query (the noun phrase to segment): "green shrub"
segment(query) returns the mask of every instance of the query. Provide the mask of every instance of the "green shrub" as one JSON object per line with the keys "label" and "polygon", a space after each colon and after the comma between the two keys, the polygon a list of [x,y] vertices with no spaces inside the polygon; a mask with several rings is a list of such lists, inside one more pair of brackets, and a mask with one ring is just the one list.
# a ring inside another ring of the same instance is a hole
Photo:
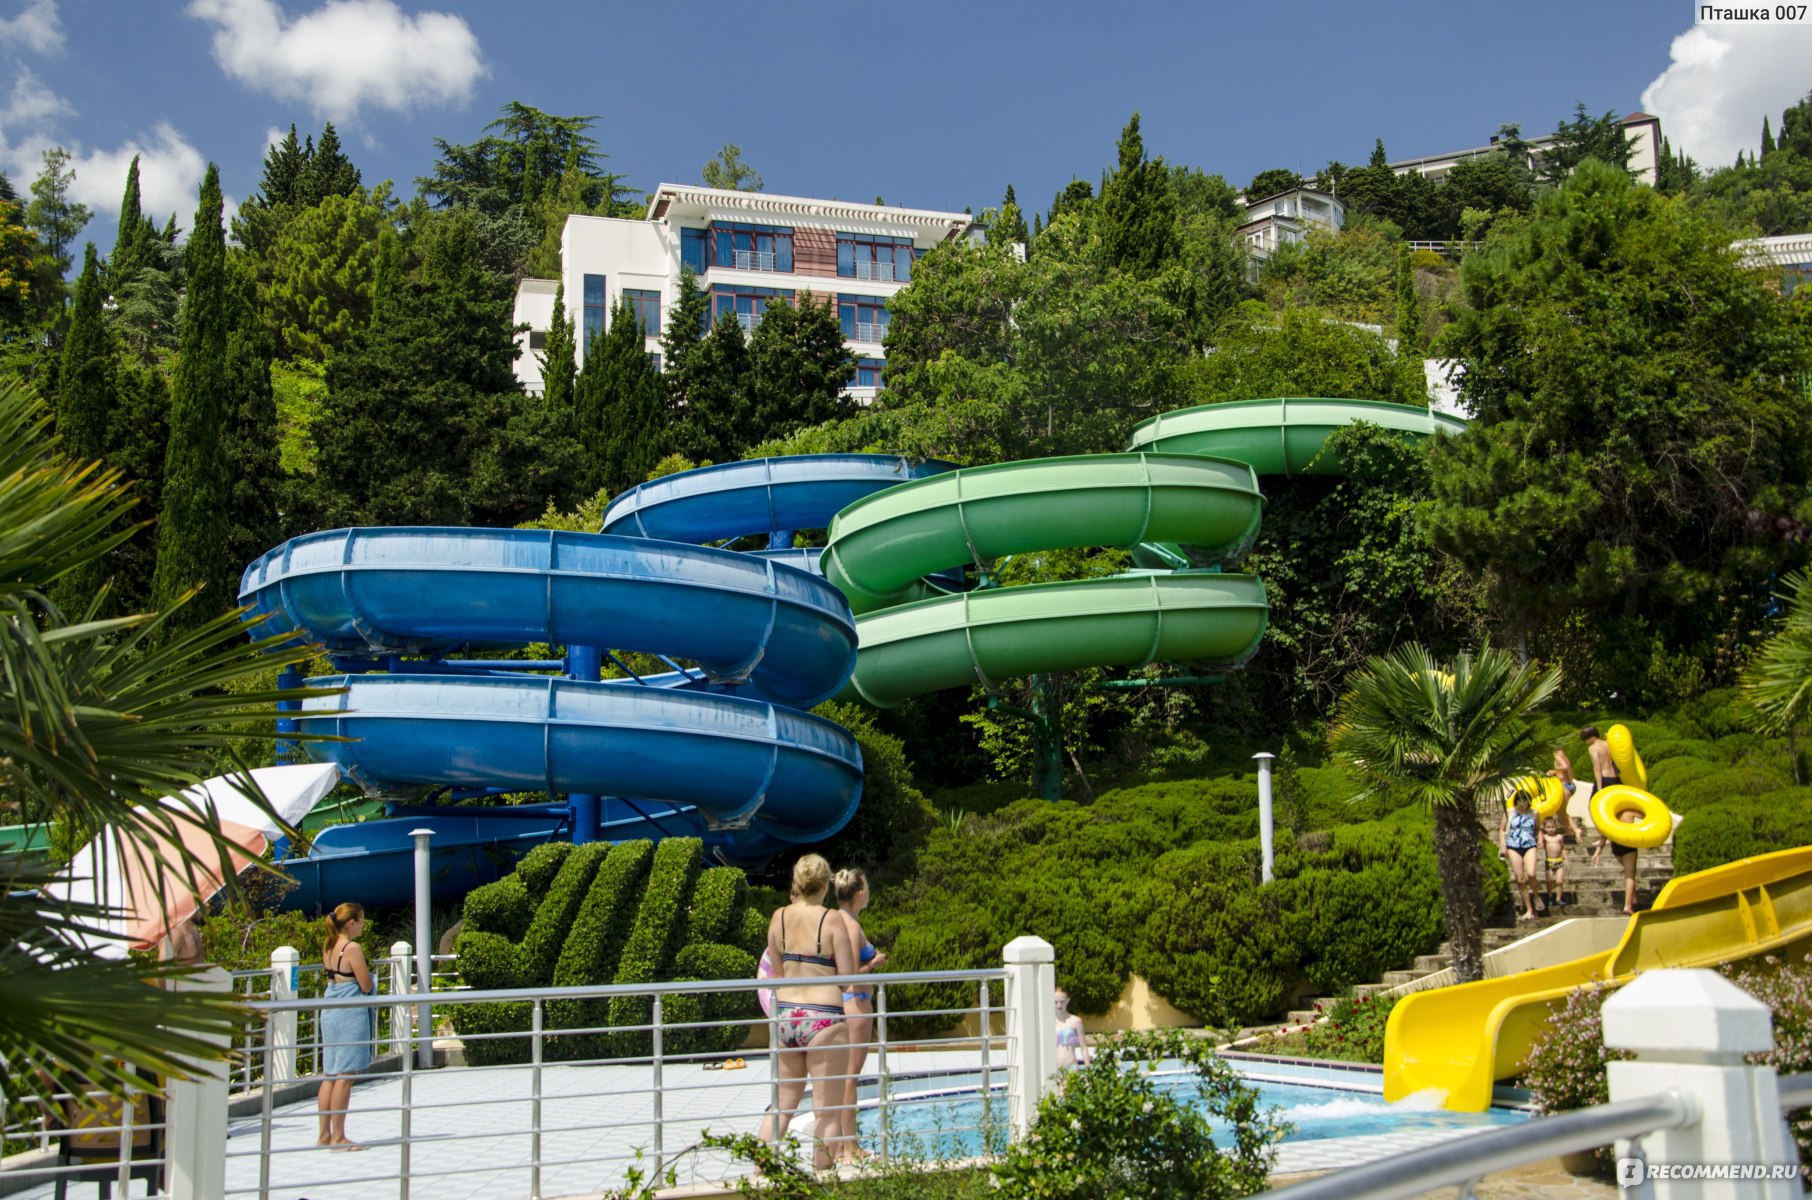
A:
{"label": "green shrub", "polygon": [[[1796,963],[1785,963],[1771,955],[1760,961],[1722,968],[1735,984],[1768,1006],[1772,1015],[1773,1049],[1764,1054],[1750,1056],[1750,1061],[1773,1067],[1780,1076],[1812,1072],[1812,964],[1803,959]],[[1797,1144],[1802,1169],[1812,1170],[1812,1109],[1798,1109],[1787,1114],[1789,1128]]]}
{"label": "green shrub", "polygon": [[[620,958],[614,982],[619,985],[653,983],[671,963],[683,928],[681,919],[685,902],[698,875],[702,843],[696,838],[667,839],[657,846],[645,891],[634,924]],[[652,1045],[647,1031],[621,1028],[649,1024],[652,1014],[651,999],[646,996],[613,998],[609,1010],[610,1024],[620,1031],[612,1035],[611,1053],[624,1057],[649,1054]]]}
{"label": "green shrub", "polygon": [[[709,993],[676,994],[663,997],[663,1020],[669,1025],[693,1021],[714,1022],[753,1021],[761,1016],[755,992],[746,990]],[[755,957],[731,945],[705,943],[688,945],[675,956],[672,973],[676,980],[753,979],[757,964]],[[675,1030],[664,1038],[665,1053],[721,1054],[734,1050],[747,1039],[748,1025],[728,1024],[719,1028]]]}
{"label": "green shrub", "polygon": [[512,941],[519,941],[527,931],[535,911],[535,904],[518,874],[512,874],[492,883],[474,889],[465,898],[462,917],[464,931],[493,933]]}
{"label": "green shrub", "polygon": [[1798,788],[1696,809],[1681,825],[1675,835],[1674,868],[1676,875],[1700,871],[1740,859],[1804,845],[1812,835],[1812,789]]}
{"label": "green shrub", "polygon": [[538,898],[544,896],[567,858],[575,850],[572,843],[547,843],[534,848],[520,862],[515,873],[529,896]]}
{"label": "green shrub", "polygon": [[[597,872],[574,921],[554,970],[553,982],[556,987],[583,986],[612,980],[637,910],[642,888],[655,852],[652,841],[640,840],[616,845]],[[600,1000],[554,1000],[548,1004],[548,1026],[557,1029],[591,1029],[608,1024],[608,1002]],[[607,1038],[599,1033],[556,1037],[551,1048],[556,1058],[573,1059],[600,1057],[608,1052]]]}
{"label": "green shrub", "polygon": [[766,948],[768,930],[771,919],[771,909],[762,909],[752,905],[745,909],[740,918],[737,943],[740,947],[758,958]]}
{"label": "green shrub", "polygon": [[826,842],[810,848],[835,864],[858,866],[874,874],[899,874],[912,870],[913,860],[938,816],[927,799],[915,788],[902,740],[878,729],[873,711],[861,705],[829,702],[812,711],[843,726],[856,738],[862,755],[864,777],[860,804],[847,825]]}
{"label": "green shrub", "polygon": [[556,964],[569,935],[577,910],[586,898],[598,869],[612,848],[609,843],[597,842],[579,846],[569,854],[544,895],[521,945],[522,961],[521,973],[525,986],[551,984]]}
{"label": "green shrub", "polygon": [[[692,896],[683,942],[686,946],[727,941],[731,931],[731,922],[746,906],[748,888],[745,874],[737,868],[718,867],[706,870],[700,875]],[[740,925],[734,932],[740,936]]]}
{"label": "green shrub", "polygon": [[[1066,1074],[1063,1087],[1045,1094],[1027,1137],[1011,1144],[993,1170],[998,1196],[1044,1200],[1094,1200],[1098,1197],[1138,1196],[1159,1200],[1218,1200],[1249,1195],[1264,1189],[1286,1126],[1258,1107],[1258,1094],[1200,1041],[1172,1035],[1137,1036],[1098,1050],[1088,1064]],[[1195,1069],[1199,1106],[1182,1100],[1155,1084],[1143,1068],[1177,1057]],[[1213,1141],[1211,1121],[1230,1129],[1235,1139],[1230,1152],[1223,1152]]]}
{"label": "green shrub", "polygon": [[1322,1010],[1325,1020],[1265,1038],[1259,1048],[1263,1053],[1381,1064],[1383,1060],[1385,1031],[1389,1016],[1399,997],[1354,997],[1349,995],[1338,998]]}
{"label": "green shrub", "polygon": [[[478,1035],[516,1032],[530,1028],[530,1005],[518,1002],[458,1004],[449,1008],[454,1026],[464,1040],[467,1062],[477,1066],[528,1061],[530,1049],[523,1039],[483,1039]],[[462,981],[475,991],[522,987],[520,946],[498,934],[467,929],[460,934],[454,945]]]}

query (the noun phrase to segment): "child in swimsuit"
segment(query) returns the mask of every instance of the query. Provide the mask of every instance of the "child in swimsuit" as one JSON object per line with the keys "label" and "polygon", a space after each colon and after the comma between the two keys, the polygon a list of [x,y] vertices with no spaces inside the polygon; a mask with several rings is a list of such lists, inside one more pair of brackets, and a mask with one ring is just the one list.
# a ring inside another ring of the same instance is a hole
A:
{"label": "child in swimsuit", "polygon": [[1066,991],[1060,988],[1055,991],[1057,1065],[1060,1070],[1071,1070],[1088,1062],[1088,1050],[1082,1017],[1069,1013],[1069,997]]}
{"label": "child in swimsuit", "polygon": [[[845,869],[837,872],[833,881],[833,891],[839,907],[838,916],[844,923],[852,944],[858,947],[858,972],[866,974],[877,970],[888,956],[877,951],[861,926],[860,915],[870,902],[869,882],[860,869]],[[849,1060],[844,1081],[844,1107],[851,1113],[856,1111],[857,1085],[873,1040],[874,1021],[871,1015],[874,1011],[872,986],[843,991],[843,1001],[852,1011],[848,1019]],[[868,1157],[852,1138],[844,1142],[838,1156],[841,1161],[855,1161]]]}
{"label": "child in swimsuit", "polygon": [[1541,843],[1546,883],[1551,897],[1549,903],[1552,908],[1562,906],[1565,902],[1562,898],[1565,869],[1565,837],[1556,818],[1550,817],[1544,820],[1541,831]]}

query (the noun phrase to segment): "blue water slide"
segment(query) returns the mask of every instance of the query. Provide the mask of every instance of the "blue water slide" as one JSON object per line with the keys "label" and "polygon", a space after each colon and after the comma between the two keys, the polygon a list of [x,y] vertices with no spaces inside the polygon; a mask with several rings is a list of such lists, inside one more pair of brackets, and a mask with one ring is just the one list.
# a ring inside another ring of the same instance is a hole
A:
{"label": "blue water slide", "polygon": [[405,527],[346,529],[297,537],[251,563],[242,579],[240,601],[268,618],[270,632],[295,631],[339,653],[441,656],[460,649],[541,644],[592,646],[667,655],[697,662],[713,683],[751,683],[768,699],[807,708],[835,694],[854,667],[857,635],[843,595],[821,578],[778,562],[722,550],[669,542],[558,531]]}
{"label": "blue water slide", "polygon": [[886,455],[828,454],[754,459],[701,468],[655,479],[619,494],[606,509],[601,532],[694,543],[827,527],[838,510],[876,491],[953,469],[953,464]]}
{"label": "blue water slide", "polygon": [[735,696],[538,676],[473,678],[399,674],[326,677],[310,682],[344,692],[306,701],[297,717],[299,729],[357,740],[310,744],[311,754],[336,764],[366,791],[380,793],[406,784],[636,797],[667,812],[678,806],[693,808],[709,830],[752,830],[783,843],[809,843],[829,836],[847,823],[859,799],[863,769],[856,741],[843,727],[803,711]]}

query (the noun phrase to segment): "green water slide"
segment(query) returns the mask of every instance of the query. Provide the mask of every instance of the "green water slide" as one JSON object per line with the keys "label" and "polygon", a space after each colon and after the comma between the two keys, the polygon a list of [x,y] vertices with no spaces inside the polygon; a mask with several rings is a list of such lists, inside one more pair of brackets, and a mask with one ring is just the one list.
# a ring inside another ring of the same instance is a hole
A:
{"label": "green water slide", "polygon": [[1231,558],[1251,543],[1263,506],[1255,474],[1243,463],[1195,455],[1131,453],[1025,461],[951,472],[894,487],[847,506],[833,521],[821,562],[825,575],[847,595],[858,616],[861,652],[847,695],[887,708],[923,692],[1093,666],[1139,666],[1157,660],[1235,665],[1254,653],[1263,634],[1268,609],[1262,584],[1254,577],[1210,571],[1140,572],[1078,581],[976,591],[914,602],[916,583],[932,573],[1034,551],[1165,542],[1188,545],[1200,558]]}
{"label": "green water slide", "polygon": [[1361,421],[1418,439],[1437,433],[1455,434],[1466,428],[1463,420],[1417,407],[1386,402],[1316,398],[1277,398],[1204,405],[1161,414],[1136,426],[1129,440],[1129,450],[1225,456],[1249,464],[1258,475],[1338,475],[1345,467],[1326,447],[1327,438],[1338,428]]}

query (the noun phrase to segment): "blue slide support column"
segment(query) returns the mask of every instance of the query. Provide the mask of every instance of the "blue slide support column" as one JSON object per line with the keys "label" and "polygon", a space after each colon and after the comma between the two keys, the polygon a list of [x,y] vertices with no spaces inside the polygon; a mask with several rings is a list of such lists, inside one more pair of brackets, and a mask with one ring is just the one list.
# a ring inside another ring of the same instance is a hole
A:
{"label": "blue slide support column", "polygon": [[[306,680],[300,668],[292,665],[281,670],[277,678],[277,687],[284,690],[302,688]],[[294,741],[278,740],[275,749],[277,763],[303,762],[299,747]],[[279,734],[294,733],[299,729],[296,719],[279,716],[276,722],[276,729]],[[280,713],[299,711],[302,706],[300,700],[278,701],[277,708]]]}
{"label": "blue slide support column", "polygon": [[[572,823],[572,840],[576,846],[597,840],[601,824],[601,796],[593,794],[570,794],[569,801]],[[568,646],[568,674],[573,679],[596,682],[600,680],[605,651],[601,646]]]}

